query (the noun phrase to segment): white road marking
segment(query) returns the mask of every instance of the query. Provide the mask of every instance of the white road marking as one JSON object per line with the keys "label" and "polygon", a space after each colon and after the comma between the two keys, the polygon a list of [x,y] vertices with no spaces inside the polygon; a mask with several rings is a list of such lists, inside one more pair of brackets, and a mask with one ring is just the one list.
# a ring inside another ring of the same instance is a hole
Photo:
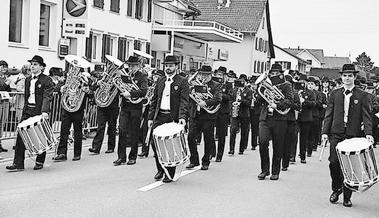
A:
{"label": "white road marking", "polygon": [[[161,181],[156,181],[158,182],[153,182],[155,183],[150,184],[138,189],[138,191],[140,191],[144,192],[149,191],[162,185],[163,185],[165,184]],[[183,171],[179,177],[180,178],[189,174],[193,173],[197,171],[202,167],[199,166],[197,167],[196,167],[190,170],[187,170]]]}

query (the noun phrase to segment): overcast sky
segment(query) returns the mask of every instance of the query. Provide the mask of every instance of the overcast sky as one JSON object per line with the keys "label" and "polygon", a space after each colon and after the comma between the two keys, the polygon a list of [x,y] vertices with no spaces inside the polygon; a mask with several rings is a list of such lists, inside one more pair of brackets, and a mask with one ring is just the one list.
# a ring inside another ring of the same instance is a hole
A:
{"label": "overcast sky", "polygon": [[364,51],[369,55],[376,66],[379,66],[379,0],[269,0],[270,4],[271,21],[274,43],[281,47],[295,47],[324,49],[325,56],[343,56],[348,57],[350,51],[352,62],[360,54]]}

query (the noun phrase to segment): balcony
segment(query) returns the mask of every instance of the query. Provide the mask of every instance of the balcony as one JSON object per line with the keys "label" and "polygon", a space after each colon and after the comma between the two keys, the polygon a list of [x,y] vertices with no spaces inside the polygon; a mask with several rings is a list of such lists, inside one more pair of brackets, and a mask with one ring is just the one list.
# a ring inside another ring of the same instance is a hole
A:
{"label": "balcony", "polygon": [[184,20],[155,20],[153,26],[153,30],[162,31],[172,31],[177,32],[209,42],[230,42],[241,43],[243,40],[243,33],[242,33],[224,25],[214,21],[206,21]]}

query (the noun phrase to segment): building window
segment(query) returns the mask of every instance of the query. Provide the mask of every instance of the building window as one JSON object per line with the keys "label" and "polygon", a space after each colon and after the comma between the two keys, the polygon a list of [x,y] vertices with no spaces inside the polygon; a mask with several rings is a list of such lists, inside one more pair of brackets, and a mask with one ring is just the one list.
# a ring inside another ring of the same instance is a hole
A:
{"label": "building window", "polygon": [[262,62],[261,65],[261,72],[264,73],[265,71],[265,65],[264,64],[266,63]]}
{"label": "building window", "polygon": [[141,41],[137,40],[134,40],[134,50],[141,50],[142,45]]}
{"label": "building window", "polygon": [[265,18],[263,17],[262,25],[262,29],[264,29],[265,25]]}
{"label": "building window", "polygon": [[133,0],[127,0],[127,16],[128,16],[132,17],[133,9]]}
{"label": "building window", "polygon": [[50,6],[45,4],[41,4],[40,7],[40,20],[39,39],[39,45],[42,46],[49,46],[49,40],[50,22]]}
{"label": "building window", "polygon": [[140,21],[143,17],[143,0],[136,0],[136,5],[135,18],[140,19]]}
{"label": "building window", "polygon": [[105,62],[105,55],[111,55],[112,46],[111,43],[111,39],[110,35],[104,34],[103,33],[102,46],[102,62]]}
{"label": "building window", "polygon": [[120,7],[120,0],[111,0],[110,9],[113,13],[114,12],[119,13]]}
{"label": "building window", "polygon": [[260,39],[256,38],[255,41],[255,50],[258,50],[258,40]]}
{"label": "building window", "polygon": [[152,14],[152,0],[148,0],[148,13],[147,17],[148,15],[147,20],[149,22],[151,22]]}
{"label": "building window", "polygon": [[152,51],[152,54],[153,58],[151,63],[151,67],[154,68],[156,68],[157,55],[156,51]]}
{"label": "building window", "polygon": [[260,61],[257,61],[257,73],[260,73]]}
{"label": "building window", "polygon": [[257,71],[256,72],[256,67],[257,61],[254,61],[254,68],[253,72],[256,73]]}
{"label": "building window", "polygon": [[122,61],[125,61],[126,60],[127,46],[127,40],[126,38],[122,38],[120,37],[118,41],[118,59]]}
{"label": "building window", "polygon": [[93,35],[92,40],[92,58],[93,60],[97,60],[97,46],[98,38],[100,38],[96,35]]}
{"label": "building window", "polygon": [[264,53],[266,53],[268,49],[268,41],[264,41]]}
{"label": "building window", "polygon": [[89,35],[90,36],[86,38],[86,44],[85,53],[85,57],[90,60],[94,58],[92,58],[93,45],[93,41],[92,43],[93,37],[93,35],[92,30]]}
{"label": "building window", "polygon": [[23,0],[14,0],[10,1],[10,7],[9,26],[9,40],[10,42],[14,42],[21,43],[22,35],[22,18],[23,4]]}
{"label": "building window", "polygon": [[308,64],[311,65],[312,65],[312,60],[307,60]]}
{"label": "building window", "polygon": [[94,5],[95,7],[103,9],[104,5],[104,0],[94,0]]}

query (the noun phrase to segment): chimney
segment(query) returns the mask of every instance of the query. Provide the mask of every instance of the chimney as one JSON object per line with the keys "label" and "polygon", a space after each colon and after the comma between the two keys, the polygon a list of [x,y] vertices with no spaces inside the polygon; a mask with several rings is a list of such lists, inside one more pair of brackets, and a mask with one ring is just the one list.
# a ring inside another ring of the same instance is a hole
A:
{"label": "chimney", "polygon": [[298,46],[298,50],[300,50],[300,46]]}

